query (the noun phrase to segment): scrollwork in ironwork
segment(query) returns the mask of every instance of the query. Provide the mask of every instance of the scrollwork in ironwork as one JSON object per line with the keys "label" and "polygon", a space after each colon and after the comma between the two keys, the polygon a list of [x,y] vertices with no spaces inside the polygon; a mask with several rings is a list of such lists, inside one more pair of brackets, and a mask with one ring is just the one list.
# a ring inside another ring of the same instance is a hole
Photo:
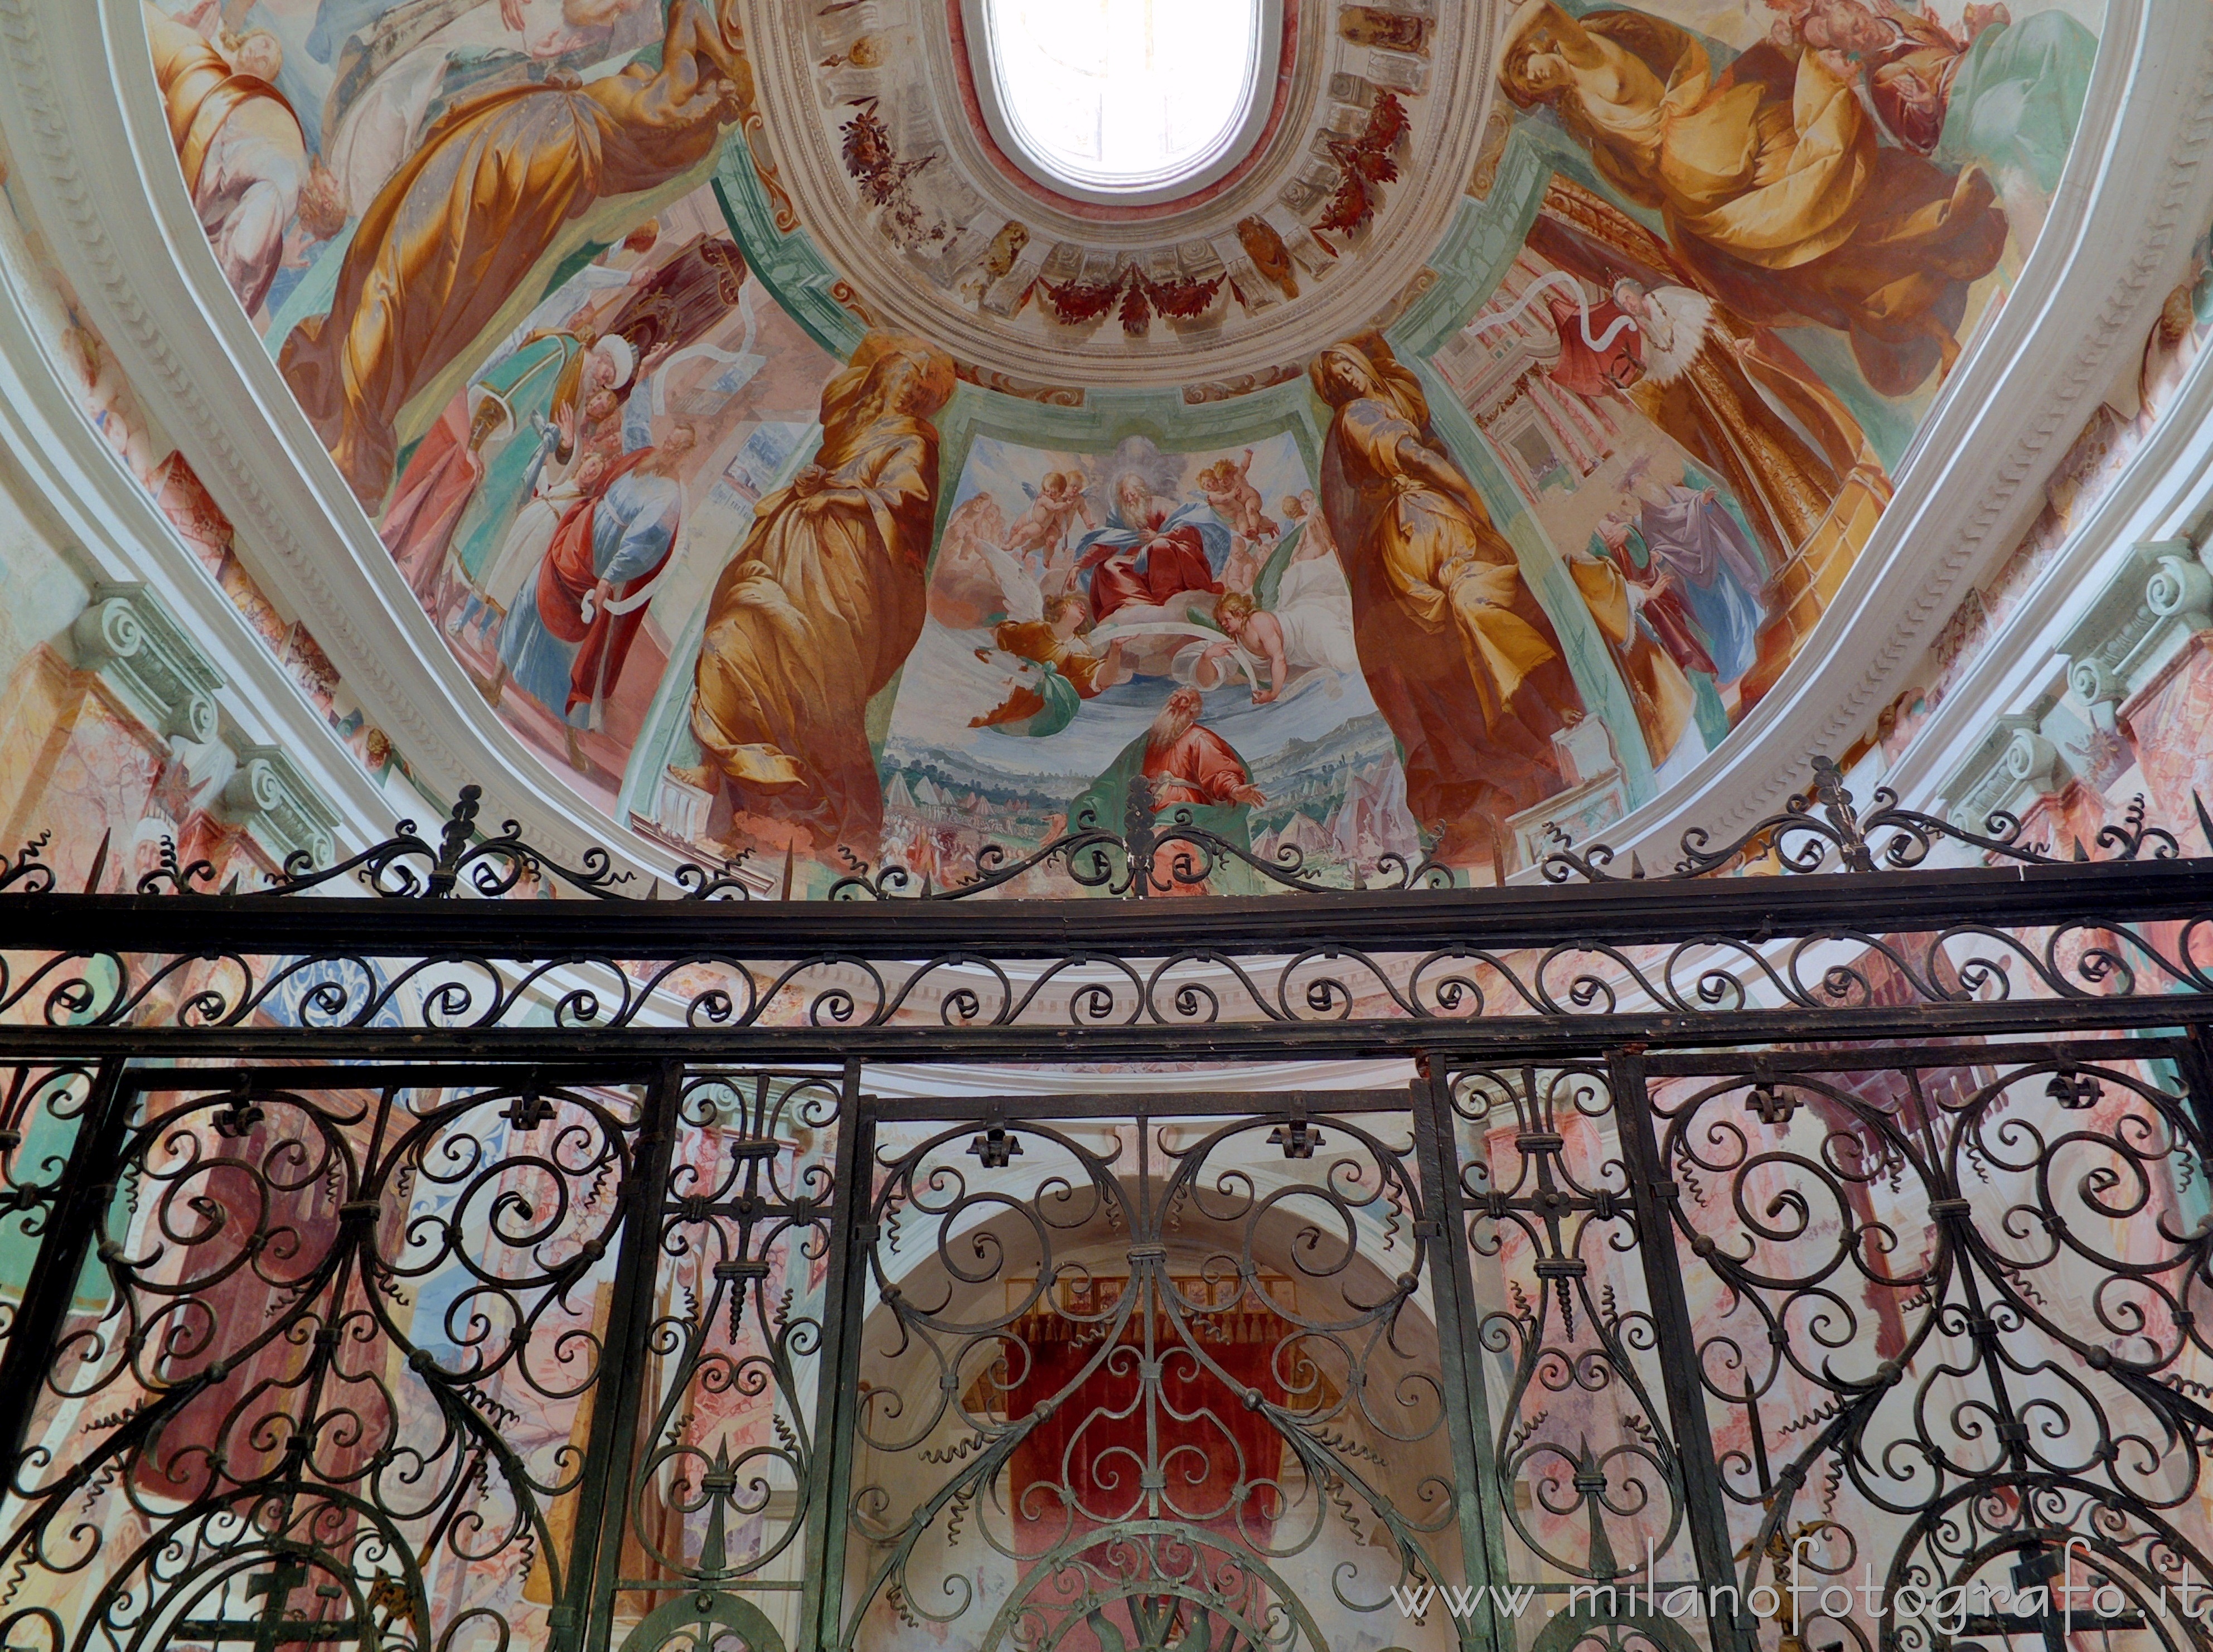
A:
{"label": "scrollwork in ironwork", "polygon": [[1019,885],[1036,873],[1054,869],[1078,889],[1135,898],[1188,893],[1207,887],[1222,873],[1242,871],[1265,887],[1314,894],[1354,888],[1377,890],[1451,887],[1452,870],[1430,857],[1412,861],[1391,850],[1377,857],[1373,874],[1314,862],[1297,844],[1283,844],[1268,857],[1202,824],[1189,806],[1155,806],[1150,781],[1140,774],[1131,780],[1121,832],[1108,829],[1090,808],[1079,812],[1064,834],[1028,853],[1015,855],[999,844],[987,843],[976,850],[972,869],[940,887],[895,863],[875,869],[848,857],[854,869],[831,887],[830,899],[963,899]]}
{"label": "scrollwork in ironwork", "polygon": [[52,840],[52,831],[43,831],[21,846],[13,862],[0,854],[0,890],[12,890],[26,893],[43,893],[52,892],[55,883],[54,869],[40,857]]}
{"label": "scrollwork in ironwork", "polygon": [[[1722,875],[1758,863],[1787,873],[1909,869],[1923,865],[1941,842],[1953,842],[1987,856],[2026,864],[2067,864],[2044,846],[2022,841],[2022,822],[2003,811],[1991,813],[1979,832],[1926,812],[1904,808],[1891,788],[1876,788],[1870,813],[1861,814],[1833,760],[1816,756],[1812,788],[1789,798],[1781,811],[1760,820],[1723,845],[1713,848],[1709,830],[1692,826],[1681,837],[1680,857],[1669,871],[1648,875],[1640,858],[1632,856],[1629,879],[1691,880]],[[2102,826],[2095,842],[2116,860],[2179,858],[2181,844],[2171,832],[2146,823],[2143,798],[2135,798],[2123,822]],[[1600,883],[1624,881],[1610,869],[1617,852],[1603,843],[1579,850],[1555,827],[1553,849],[1539,862],[1543,877],[1555,884],[1575,880]],[[2077,842],[2076,860],[2089,859]]]}
{"label": "scrollwork in ironwork", "polygon": [[[613,855],[601,845],[587,847],[580,867],[571,867],[524,840],[519,823],[509,820],[497,836],[480,837],[476,822],[481,806],[481,788],[472,784],[463,786],[435,845],[420,836],[413,820],[399,821],[393,836],[326,869],[317,869],[307,850],[295,851],[265,893],[295,895],[351,877],[382,898],[450,898],[463,887],[482,899],[508,897],[526,885],[552,881],[584,895],[603,899],[625,898],[624,887],[637,882],[637,874],[615,867]],[[729,893],[733,881],[690,866],[681,883],[689,899],[711,899]]]}
{"label": "scrollwork in ironwork", "polygon": [[1935,1050],[1861,1067],[1772,1058],[1710,1080],[1686,1076],[1655,1090],[1663,1156],[1687,1193],[1675,1206],[1698,1336],[1700,1369],[1747,1589],[1809,1585],[1807,1632],[1862,1647],[1935,1648],[1947,1637],[2045,1633],[2063,1565],[2082,1581],[2082,1626],[2158,1628],[2167,1646],[2209,1644],[2205,1623],[2160,1612],[2160,1591],[2210,1576],[2201,1510],[2213,1417],[2202,1402],[2213,1365],[2204,1323],[2213,1223],[2197,1215],[2212,1146],[2187,1100],[2147,1074],[2149,1058],[2195,1059],[2186,1050],[2112,1045],[2045,1051],[1991,1045],[1969,1063]]}
{"label": "scrollwork in ironwork", "polygon": [[822,1274],[835,1182],[829,1149],[842,1112],[836,1082],[811,1076],[701,1072],[687,1076],[680,1094],[674,1157],[660,1222],[654,1289],[656,1311],[645,1336],[648,1397],[625,1519],[644,1572],[639,1584],[740,1594],[763,1577],[783,1577],[807,1558],[802,1537],[814,1510],[823,1423],[816,1409],[822,1338]]}
{"label": "scrollwork in ironwork", "polygon": [[[0,1071],[0,1244],[32,1251],[51,1236],[53,1215],[72,1143],[83,1122],[94,1082],[93,1070],[81,1064],[16,1064]],[[14,1338],[21,1291],[0,1298],[0,1350]]]}
{"label": "scrollwork in ironwork", "polygon": [[1458,1554],[1438,1540],[1455,1520],[1427,1279],[1430,1226],[1400,1124],[1363,1118],[1282,1116],[1212,1123],[1146,1118],[1082,1126],[1017,1118],[910,1129],[880,1150],[869,1232],[873,1307],[863,1332],[850,1527],[869,1545],[864,1583],[848,1599],[847,1640],[899,1620],[944,1626],[981,1649],[1154,1643],[1164,1625],[1225,1647],[1319,1652],[1386,1613],[1393,1639],[1407,1635],[1389,1589],[1422,1579],[1458,1581]]}
{"label": "scrollwork in ironwork", "polygon": [[[1370,865],[1314,859],[1293,844],[1265,856],[1204,823],[1189,806],[1155,807],[1149,781],[1134,776],[1119,831],[1085,809],[1052,842],[1021,852],[988,840],[975,850],[969,869],[939,880],[893,862],[875,866],[840,846],[847,871],[828,887],[828,899],[957,901],[999,892],[1030,895],[1053,893],[1055,886],[1124,898],[1274,889],[1297,893],[1449,890],[1459,878],[1437,859],[1384,852]],[[2067,864],[2043,846],[2023,842],[2020,820],[1994,813],[1979,832],[1900,804],[1889,789],[1877,789],[1871,813],[1860,814],[1833,761],[1815,757],[1812,787],[1720,848],[1702,826],[1686,832],[1673,869],[1651,875],[1634,854],[1626,880],[1611,869],[1616,851],[1602,843],[1579,849],[1557,826],[1539,869],[1548,882],[1699,879],[1759,864],[1791,873],[1908,869],[1923,865],[1940,843],[1953,842],[1984,855],[2033,865]],[[392,837],[324,869],[299,850],[261,893],[297,894],[357,881],[379,896],[399,899],[503,898],[551,884],[603,902],[659,899],[659,880],[644,887],[604,846],[588,846],[575,866],[528,843],[513,820],[489,837],[480,831],[481,789],[465,785],[433,844],[412,820],[399,820]],[[2181,845],[2171,831],[2149,823],[2139,796],[2121,820],[2101,827],[2095,843],[2114,860],[2178,858]],[[686,862],[674,872],[677,900],[754,899],[756,890],[737,874],[744,854],[712,867]],[[162,864],[139,881],[139,893],[197,893],[216,875],[208,862],[179,865],[174,844],[165,844]],[[13,866],[0,856],[0,888],[43,893],[52,887],[52,870],[37,857],[44,836],[26,846]]]}
{"label": "scrollwork in ironwork", "polygon": [[1555,1069],[1474,1069],[1449,1076],[1451,1106],[1470,1149],[1462,1178],[1471,1250],[1497,1267],[1505,1301],[1481,1318],[1481,1344],[1508,1364],[1491,1403],[1497,1484],[1510,1490],[1502,1504],[1522,1551],[1509,1565],[1517,1578],[1533,1561],[1571,1578],[1651,1580],[1651,1566],[1683,1572],[1684,1488],[1658,1380],[1656,1330],[1635,1265],[1643,1233],[1619,1149],[1613,1088],[1603,1069],[1579,1064]]}
{"label": "scrollwork in ironwork", "polygon": [[[40,1425],[16,1465],[0,1557],[11,1584],[80,1624],[77,1648],[302,1641],[415,1649],[519,1643],[570,1585],[572,1518],[586,1478],[588,1420],[609,1357],[594,1313],[624,1222],[638,1104],[619,1089],[523,1086],[466,1091],[309,1088],[252,1070],[149,1086],[117,1150],[119,1172],[92,1255],[99,1285],[64,1322],[46,1373]],[[543,1582],[535,1605],[490,1613],[477,1603],[489,1582],[529,1574]]]}
{"label": "scrollwork in ironwork", "polygon": [[1456,947],[1398,954],[1338,944],[1268,952],[1199,942],[1143,955],[1076,944],[1058,956],[1005,958],[960,943],[891,958],[841,948],[768,960],[686,948],[653,959],[564,949],[548,957],[501,958],[496,940],[385,960],[369,939],[271,958],[230,949],[165,955],[107,950],[0,954],[0,1020],[76,1027],[168,1027],[195,1032],[272,1025],[330,1030],[407,1027],[455,1030],[551,1024],[571,1033],[643,1028],[1200,1028],[1241,1024],[1287,1029],[1337,1022],[1465,1022],[1497,1016],[1567,1021],[1637,1015],[1714,1019],[1773,1011],[1823,1014],[1907,1004],[1947,1007],[2213,994],[2213,918],[2142,924],[2117,917],[2074,919],[2034,930],[1966,923],[1909,935],[1844,926],[1771,940],[1718,932],[1655,947],[1570,940],[1544,948]]}

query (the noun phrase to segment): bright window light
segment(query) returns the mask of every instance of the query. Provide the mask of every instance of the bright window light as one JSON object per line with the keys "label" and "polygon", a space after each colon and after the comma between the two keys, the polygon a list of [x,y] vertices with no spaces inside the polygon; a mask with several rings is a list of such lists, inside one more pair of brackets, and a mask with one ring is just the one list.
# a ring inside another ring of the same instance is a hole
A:
{"label": "bright window light", "polygon": [[1039,165],[1071,183],[1094,191],[1150,191],[1203,171],[1235,139],[1255,94],[1261,33],[1261,0],[985,0],[992,60],[1001,101],[1014,135]]}

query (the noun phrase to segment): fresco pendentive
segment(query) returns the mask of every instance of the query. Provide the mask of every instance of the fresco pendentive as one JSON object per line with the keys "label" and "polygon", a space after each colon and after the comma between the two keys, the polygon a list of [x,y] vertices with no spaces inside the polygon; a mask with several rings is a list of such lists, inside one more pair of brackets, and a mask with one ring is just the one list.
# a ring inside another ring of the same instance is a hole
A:
{"label": "fresco pendentive", "polygon": [[1431,363],[1484,437],[1587,600],[1637,704],[1638,731],[1656,768],[1695,724],[1712,744],[1776,683],[1863,545],[1891,496],[1889,474],[1973,331],[2001,300],[2042,223],[2079,119],[2097,42],[2072,9],[1968,5],[1960,14],[1859,0],[1812,0],[1694,15],[1687,7],[1576,9],[1525,0],[1507,23],[1498,65],[1527,221],[1509,263],[1485,271],[1487,292],[1433,348]]}
{"label": "fresco pendentive", "polygon": [[[928,589],[927,614],[902,676],[883,747],[884,855],[937,877],[960,875],[987,842],[1019,852],[1050,841],[1086,818],[1119,830],[1141,776],[1152,810],[1183,815],[1264,859],[1374,871],[1385,856],[1412,856],[1418,847],[1391,733],[1363,680],[1350,587],[1308,466],[1289,434],[1233,449],[1174,453],[1140,436],[1103,452],[1051,451],[985,438],[972,445],[956,485]],[[1213,887],[1259,892],[1259,880],[1224,875]]]}
{"label": "fresco pendentive", "polygon": [[[1491,136],[1424,281],[1380,306],[1375,332],[1302,338],[1267,372],[1209,375],[1218,316],[1195,299],[1157,349],[1159,390],[1022,387],[1021,339],[1058,337],[1043,281],[1068,261],[1039,213],[1034,255],[992,265],[1009,355],[974,361],[891,326],[827,265],[779,183],[736,9],[691,0],[147,0],[152,58],[184,175],[221,266],[417,600],[479,694],[564,783],[627,826],[689,854],[750,854],[749,877],[814,891],[859,863],[958,878],[986,845],[1016,855],[1088,820],[1119,826],[1133,783],[1259,855],[1359,880],[1427,852],[1484,881],[1530,863],[1552,830],[1600,830],[1714,749],[1783,676],[1889,503],[1892,475],[1950,370],[2016,277],[2059,181],[2095,58],[2094,8],[1805,0],[1732,8],[1584,6],[1540,0],[1499,8]],[[1302,96],[1343,127],[1445,75],[1436,7],[1408,0],[1287,22],[1282,142],[1300,144]],[[1372,228],[1332,221],[1323,180],[1304,208],[1222,195],[1221,246],[1265,219],[1302,247],[1306,281],[1356,281]],[[1164,265],[1144,210],[1074,208],[1100,291]],[[963,148],[946,143],[901,162],[948,212],[944,267],[965,258]],[[850,165],[853,221],[899,237],[898,204]],[[1316,143],[1377,187],[1398,175],[1392,154]],[[881,123],[875,94],[855,81],[839,130]],[[874,0],[869,31],[940,27]],[[808,96],[836,101],[842,58]]]}
{"label": "fresco pendentive", "polygon": [[838,365],[747,280],[745,263],[704,192],[679,202],[569,272],[451,394],[430,426],[411,443],[381,516],[380,539],[480,692],[503,717],[603,807],[612,807],[637,734],[682,628],[815,418],[823,382]]}

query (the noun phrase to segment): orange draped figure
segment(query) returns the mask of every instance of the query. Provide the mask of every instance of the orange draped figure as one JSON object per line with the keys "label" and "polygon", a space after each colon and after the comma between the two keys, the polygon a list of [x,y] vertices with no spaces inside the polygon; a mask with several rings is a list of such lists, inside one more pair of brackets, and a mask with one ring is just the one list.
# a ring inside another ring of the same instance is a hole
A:
{"label": "orange draped figure", "polygon": [[753,80],[735,29],[717,14],[715,0],[671,0],[659,68],[637,64],[583,85],[567,76],[491,91],[459,103],[430,127],[420,148],[369,203],[345,255],[328,314],[302,322],[284,342],[279,364],[297,399],[357,497],[373,512],[392,479],[400,411],[477,337],[562,229],[603,197],[647,191],[680,175],[712,153],[724,129],[753,107]]}
{"label": "orange draped figure", "polygon": [[872,332],[823,392],[820,449],[791,484],[760,500],[750,532],[714,585],[696,671],[690,724],[705,761],[678,777],[704,789],[726,787],[735,814],[764,815],[805,829],[820,847],[842,843],[872,856],[881,824],[882,796],[867,732],[866,706],[899,670],[920,635],[925,601],[925,575],[938,497],[938,434],[930,419],[953,393],[955,367],[946,354],[915,338]]}
{"label": "orange draped figure", "polygon": [[1955,359],[1969,284],[1995,269],[2009,232],[1990,177],[1978,165],[1951,168],[1884,143],[1853,85],[1814,51],[1763,42],[1717,69],[1706,46],[1687,29],[1639,11],[1608,5],[1573,17],[1552,0],[1522,0],[1509,25],[1498,71],[1501,90],[1523,107],[1549,107],[1589,155],[1600,174],[1633,204],[1661,214],[1669,242],[1704,292],[1754,326],[1820,325],[1845,333],[1869,385],[1884,395],[1905,395]]}
{"label": "orange draped figure", "polygon": [[1333,343],[1309,365],[1314,389],[1334,413],[1322,455],[1322,506],[1351,585],[1357,653],[1373,698],[1402,747],[1409,804],[1420,824],[1442,832],[1438,856],[1458,865],[1493,859],[1508,817],[1533,806],[1564,783],[1552,735],[1580,719],[1584,709],[1552,621],[1521,575],[1515,552],[1496,528],[1480,497],[1436,439],[1420,386],[1377,333]]}

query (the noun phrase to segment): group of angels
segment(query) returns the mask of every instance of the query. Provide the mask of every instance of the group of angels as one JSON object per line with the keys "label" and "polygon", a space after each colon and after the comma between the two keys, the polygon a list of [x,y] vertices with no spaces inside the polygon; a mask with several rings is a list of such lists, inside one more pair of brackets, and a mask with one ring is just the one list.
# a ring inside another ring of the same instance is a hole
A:
{"label": "group of angels", "polygon": [[1313,490],[1283,497],[1273,519],[1251,476],[1255,454],[1248,448],[1241,458],[1220,457],[1198,472],[1191,497],[1178,502],[1135,469],[1116,477],[1106,490],[1103,525],[1081,472],[1054,470],[1025,490],[1030,506],[996,542],[978,545],[1004,612],[976,657],[1001,669],[1001,700],[970,725],[1033,735],[1056,734],[1073,721],[1082,703],[1135,676],[1156,676],[1209,691],[1243,681],[1254,704],[1275,702],[1301,676],[1316,670],[1357,672],[1349,589]]}

